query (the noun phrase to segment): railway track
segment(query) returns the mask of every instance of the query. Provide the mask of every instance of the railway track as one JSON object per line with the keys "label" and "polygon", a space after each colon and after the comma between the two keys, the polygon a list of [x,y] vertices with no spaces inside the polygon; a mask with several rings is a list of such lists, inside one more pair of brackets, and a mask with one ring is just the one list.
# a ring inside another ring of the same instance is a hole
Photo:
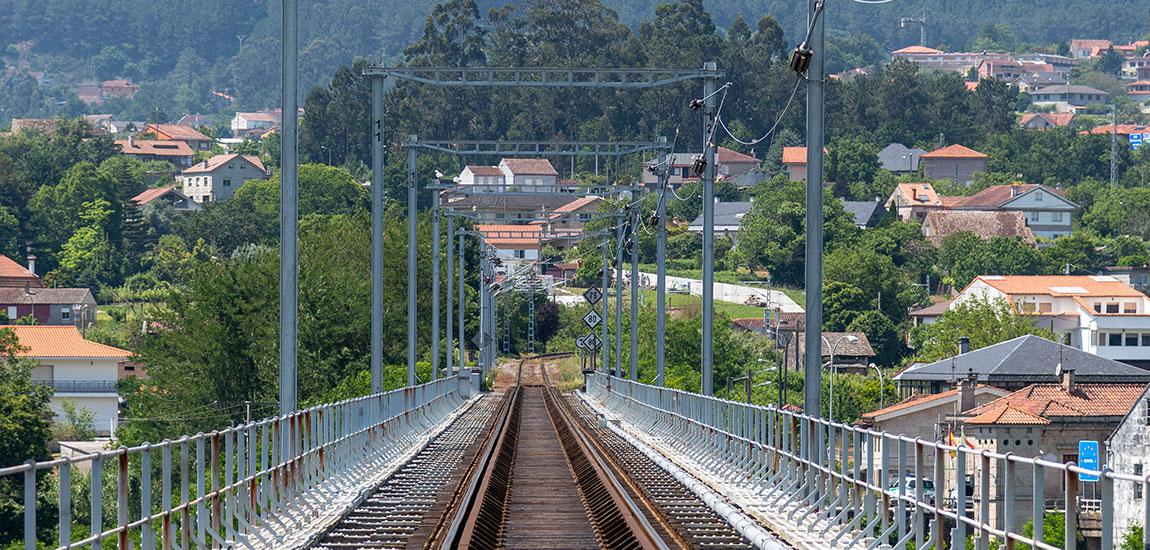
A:
{"label": "railway track", "polygon": [[600,424],[594,413],[575,398],[565,398],[550,382],[544,357],[520,361],[512,385],[483,398],[470,413],[462,416],[324,535],[315,548],[466,548],[470,549],[521,548],[577,549],[582,548],[746,548],[750,545],[706,505],[643,454]]}

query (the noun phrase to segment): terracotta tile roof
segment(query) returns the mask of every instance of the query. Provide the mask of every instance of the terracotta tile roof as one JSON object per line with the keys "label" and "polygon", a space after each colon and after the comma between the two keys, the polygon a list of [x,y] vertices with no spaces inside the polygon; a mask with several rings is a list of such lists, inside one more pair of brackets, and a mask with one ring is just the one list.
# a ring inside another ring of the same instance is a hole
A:
{"label": "terracotta tile roof", "polygon": [[557,176],[558,173],[549,161],[545,159],[514,159],[506,158],[501,160],[500,164],[504,166],[514,175],[536,175]]}
{"label": "terracotta tile roof", "polygon": [[[1128,136],[1134,133],[1141,133],[1150,132],[1150,126],[1135,124],[1117,124],[1116,135]],[[1097,135],[1110,135],[1114,130],[1114,125],[1106,124],[1081,133],[1087,133]]]}
{"label": "terracotta tile roof", "polygon": [[963,204],[969,197],[965,196],[941,196],[939,198],[941,205],[944,209],[957,207]]}
{"label": "terracotta tile roof", "polygon": [[940,316],[948,310],[950,306],[950,302],[944,301],[919,309],[909,312],[910,317],[925,317]]}
{"label": "terracotta tile roof", "polygon": [[144,205],[173,191],[180,193],[174,186],[168,186],[169,187],[151,188],[146,190],[133,197],[131,200],[138,205]]}
{"label": "terracotta tile roof", "polygon": [[161,140],[116,140],[115,143],[121,147],[123,153],[129,155],[167,156],[174,157],[192,157],[194,153],[188,144],[183,141]]}
{"label": "terracotta tile roof", "polygon": [[[823,332],[822,335],[826,339],[830,346],[823,351],[824,356],[829,356],[832,347],[836,356],[874,356],[875,354],[865,333],[861,332]],[[853,336],[858,339],[856,342],[850,342],[846,337]]]}
{"label": "terracotta tile roof", "polygon": [[603,198],[596,196],[585,196],[572,201],[554,210],[554,213],[558,213],[573,212],[582,208],[599,203]]}
{"label": "terracotta tile roof", "polygon": [[145,133],[154,133],[159,139],[190,141],[213,141],[210,137],[192,127],[178,124],[157,124],[153,123],[147,125],[143,131]]}
{"label": "terracotta tile roof", "polygon": [[899,193],[908,200],[911,205],[941,206],[942,202],[933,187],[928,183],[899,183],[895,192]]}
{"label": "terracotta tile roof", "polygon": [[965,81],[964,84],[965,90],[973,92],[979,87],[980,81]]}
{"label": "terracotta tile roof", "polygon": [[191,167],[184,170],[182,174],[205,173],[209,173],[238,158],[242,158],[261,171],[266,173],[266,169],[259,158],[252,155],[225,154],[221,155],[216,155],[207,160],[196,164]]}
{"label": "terracotta tile roof", "polygon": [[807,157],[807,147],[784,147],[782,154],[782,164],[787,165],[805,165]]}
{"label": "terracotta tile roof", "polygon": [[480,176],[494,176],[501,177],[505,174],[496,166],[474,165],[468,165],[466,168],[475,175]]}
{"label": "terracotta tile roof", "polygon": [[0,254],[0,277],[5,278],[18,278],[39,279],[39,277],[29,272],[26,267],[6,256]]}
{"label": "terracotta tile roof", "polygon": [[[878,417],[897,412],[920,405],[953,399],[959,395],[960,389],[954,389],[934,394],[920,394],[912,396],[900,402],[890,406],[863,414],[862,419],[872,421]],[[990,393],[1002,397],[1010,393],[1009,392],[993,386],[982,384],[978,384],[975,390],[976,395]]]}
{"label": "terracotta tile roof", "polygon": [[[972,208],[999,207],[1012,199],[1039,188],[1050,194],[1062,197],[1066,196],[1063,190],[1054,189],[1038,184],[1030,184],[1019,183],[1011,185],[999,185],[991,186],[969,197],[964,197],[951,207]],[[946,204],[946,199],[944,199],[944,207]]]}
{"label": "terracotta tile roof", "polygon": [[1059,296],[1135,297],[1144,298],[1144,294],[1131,286],[1111,276],[1076,276],[1072,275],[1030,276],[1019,275],[1009,276],[984,276],[977,277],[975,281],[980,281],[1008,295],[1025,294]]}
{"label": "terracotta tile roof", "polygon": [[259,112],[238,112],[235,114],[249,121],[257,121],[278,123],[281,118],[271,113]]}
{"label": "terracotta tile roof", "polygon": [[738,152],[724,147],[718,147],[716,155],[718,164],[735,163],[757,163],[760,161],[756,157]]}
{"label": "terracotta tile roof", "polygon": [[1024,113],[1020,120],[1020,125],[1025,126],[1036,119],[1044,119],[1050,124],[1054,126],[1064,127],[1069,125],[1072,121],[1074,117],[1074,113]]}
{"label": "terracotta tile roof", "polygon": [[1073,392],[1068,392],[1062,384],[1034,384],[987,404],[975,408],[968,412],[971,416],[967,423],[978,424],[1016,424],[1023,423],[1044,424],[1057,417],[1124,417],[1145,393],[1147,386],[1143,384],[1075,384]]}
{"label": "terracotta tile roof", "polygon": [[985,154],[974,150],[959,144],[953,144],[921,155],[921,158],[925,159],[946,158],[944,159],[961,158],[969,158],[973,159],[980,158],[989,158]]}
{"label": "terracotta tile roof", "polygon": [[949,210],[928,212],[922,226],[925,237],[937,246],[941,244],[943,239],[955,233],[965,231],[970,232],[985,240],[995,237],[1017,237],[1029,244],[1034,244],[1036,240],[1033,233],[1027,225],[1023,213],[1018,211],[980,211]]}
{"label": "terracotta tile roof", "polygon": [[893,51],[891,55],[897,54],[926,55],[946,53],[943,51],[923,46],[913,45]]}
{"label": "terracotta tile roof", "polygon": [[477,224],[476,229],[483,234],[486,243],[499,248],[536,248],[540,246],[542,237],[542,228],[536,225]]}
{"label": "terracotta tile roof", "polygon": [[4,328],[13,330],[19,339],[21,345],[27,349],[17,353],[18,356],[27,357],[56,358],[70,357],[99,358],[116,358],[127,359],[133,352],[90,341],[85,340],[77,328],[72,326],[12,325]]}
{"label": "terracotta tile roof", "polygon": [[86,288],[38,288],[28,293],[23,287],[0,287],[0,304],[6,305],[23,304],[78,304],[86,302],[93,298],[91,291]]}

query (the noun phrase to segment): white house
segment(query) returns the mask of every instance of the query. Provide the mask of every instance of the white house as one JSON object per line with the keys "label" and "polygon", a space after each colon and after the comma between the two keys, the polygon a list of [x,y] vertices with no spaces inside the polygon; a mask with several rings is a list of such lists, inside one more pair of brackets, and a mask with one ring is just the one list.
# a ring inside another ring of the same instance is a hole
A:
{"label": "white house", "polygon": [[252,130],[266,130],[278,125],[280,122],[279,117],[272,113],[264,112],[237,112],[232,119],[230,125],[233,134],[238,134]]}
{"label": "white house", "polygon": [[458,183],[462,186],[467,186],[475,192],[501,192],[506,191],[506,178],[502,170],[498,166],[467,165],[460,174]]}
{"label": "white house", "polygon": [[16,325],[7,327],[16,332],[21,346],[27,349],[17,353],[18,356],[31,358],[39,364],[32,372],[32,381],[52,387],[51,407],[58,416],[61,412],[61,402],[72,401],[78,410],[85,408],[94,413],[94,427],[97,432],[104,435],[110,434],[113,421],[117,417],[119,398],[117,387],[121,366],[133,355],[129,351],[86,340],[74,326]]}
{"label": "white house", "polygon": [[227,154],[214,156],[210,159],[196,164],[182,172],[179,177],[182,184],[183,193],[197,203],[205,203],[226,200],[232,197],[236,191],[245,181],[253,179],[266,179],[269,174],[258,157],[249,155]]}
{"label": "white house", "polygon": [[[1105,464],[1117,472],[1139,476],[1144,476],[1150,463],[1150,390],[1144,392],[1119,425],[1106,441],[1104,446],[1106,453]],[[1141,524],[1145,519],[1143,515],[1146,500],[1150,495],[1145,494],[1142,484],[1130,482],[1116,482],[1114,486],[1114,540],[1122,540],[1132,524]]]}
{"label": "white house", "polygon": [[1006,300],[1020,313],[1035,316],[1036,323],[1057,333],[1071,346],[1102,357],[1145,368],[1150,367],[1150,297],[1112,276],[1010,276],[984,275],[976,278],[954,299],[951,306],[975,300]]}
{"label": "white house", "polygon": [[474,192],[493,193],[512,191],[554,193],[558,191],[558,172],[547,159],[525,159],[505,158],[500,161],[499,166],[467,165],[457,178],[457,184],[468,187]]}
{"label": "white house", "polygon": [[484,243],[495,248],[496,256],[501,260],[503,265],[497,270],[504,273],[511,273],[524,264],[539,260],[541,256],[543,233],[543,227],[534,224],[516,225],[486,225],[480,224],[475,227],[484,237]]}

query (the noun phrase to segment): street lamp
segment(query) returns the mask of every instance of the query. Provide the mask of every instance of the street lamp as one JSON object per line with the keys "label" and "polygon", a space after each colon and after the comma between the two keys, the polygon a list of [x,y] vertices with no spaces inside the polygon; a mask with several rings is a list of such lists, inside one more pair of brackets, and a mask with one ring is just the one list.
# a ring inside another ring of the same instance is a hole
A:
{"label": "street lamp", "polygon": [[879,407],[880,409],[884,408],[884,391],[883,376],[881,368],[877,367],[874,363],[870,363],[868,367],[873,369],[877,372],[879,380]]}
{"label": "street lamp", "polygon": [[830,394],[829,417],[832,422],[834,421],[834,385],[835,373],[834,354],[836,347],[844,341],[851,343],[857,343],[860,339],[853,335],[848,334],[838,339],[832,346],[825,335],[820,336],[822,342],[826,344],[829,349],[829,355],[830,359],[829,363],[830,373]]}

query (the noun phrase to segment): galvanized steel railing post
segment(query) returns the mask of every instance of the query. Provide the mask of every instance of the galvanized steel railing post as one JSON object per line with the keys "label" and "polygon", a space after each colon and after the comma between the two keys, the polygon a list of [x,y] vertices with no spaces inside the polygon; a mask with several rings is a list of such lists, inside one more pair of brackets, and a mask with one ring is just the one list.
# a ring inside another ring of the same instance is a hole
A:
{"label": "galvanized steel railing post", "polygon": [[23,488],[24,493],[23,497],[24,517],[24,541],[25,547],[34,549],[37,545],[36,538],[36,526],[37,522],[36,515],[36,460],[30,459],[24,463],[26,468],[24,473]]}

